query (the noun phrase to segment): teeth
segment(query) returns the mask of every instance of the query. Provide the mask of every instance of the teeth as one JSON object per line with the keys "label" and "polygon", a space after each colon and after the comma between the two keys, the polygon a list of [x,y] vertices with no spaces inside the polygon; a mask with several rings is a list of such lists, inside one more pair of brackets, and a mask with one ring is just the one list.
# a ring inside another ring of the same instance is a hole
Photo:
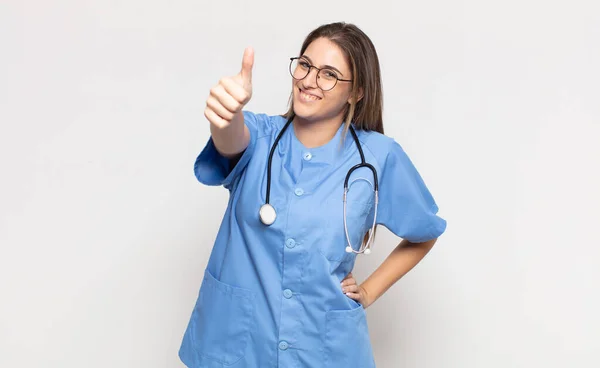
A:
{"label": "teeth", "polygon": [[301,90],[300,93],[303,99],[308,100],[314,101],[319,100],[319,98],[315,96],[310,95],[306,93]]}

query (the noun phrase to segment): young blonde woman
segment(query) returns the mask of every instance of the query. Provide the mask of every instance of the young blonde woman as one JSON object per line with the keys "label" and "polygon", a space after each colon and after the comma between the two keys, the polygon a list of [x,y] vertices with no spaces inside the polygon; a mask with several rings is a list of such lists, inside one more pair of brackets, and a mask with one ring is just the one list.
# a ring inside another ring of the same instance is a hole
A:
{"label": "young blonde woman", "polygon": [[[230,191],[230,199],[206,268],[200,291],[179,351],[180,358],[188,367],[289,368],[293,367],[364,368],[375,367],[364,310],[422,259],[446,228],[446,221],[437,215],[437,205],[408,156],[395,140],[383,134],[381,81],[378,58],[371,40],[355,24],[333,23],[318,27],[307,36],[298,55],[289,59],[292,88],[289,111],[282,115],[256,114],[242,109],[252,96],[253,51],[249,48],[244,52],[241,73],[221,80],[211,89],[204,114],[210,123],[211,136],[194,163],[196,179],[207,185],[222,185]],[[376,224],[381,224],[403,239],[376,271],[359,286],[351,273],[358,254],[369,253]]]}

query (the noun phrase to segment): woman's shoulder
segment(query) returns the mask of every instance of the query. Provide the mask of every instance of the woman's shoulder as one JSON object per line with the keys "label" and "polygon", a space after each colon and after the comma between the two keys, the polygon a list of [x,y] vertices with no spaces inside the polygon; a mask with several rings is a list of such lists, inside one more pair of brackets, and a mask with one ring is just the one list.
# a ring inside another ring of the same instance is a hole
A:
{"label": "woman's shoulder", "polygon": [[245,124],[252,128],[258,131],[260,136],[270,135],[274,130],[276,131],[281,129],[286,122],[286,118],[282,115],[274,115],[262,112],[255,112],[248,110],[243,110]]}
{"label": "woman's shoulder", "polygon": [[369,131],[361,130],[357,131],[359,139],[364,147],[365,145],[367,149],[374,156],[380,166],[383,167],[388,157],[391,155],[395,156],[400,155],[404,155],[405,153],[402,147],[394,138],[378,132],[376,131]]}

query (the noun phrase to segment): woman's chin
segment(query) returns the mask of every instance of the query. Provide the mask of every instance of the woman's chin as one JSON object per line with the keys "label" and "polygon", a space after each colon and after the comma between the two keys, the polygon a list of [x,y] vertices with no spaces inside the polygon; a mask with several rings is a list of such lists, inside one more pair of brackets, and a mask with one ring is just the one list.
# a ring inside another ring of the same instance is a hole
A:
{"label": "woman's chin", "polygon": [[301,106],[299,106],[295,104],[294,107],[294,116],[304,121],[310,121],[314,119],[314,112],[310,111],[310,109],[307,109]]}

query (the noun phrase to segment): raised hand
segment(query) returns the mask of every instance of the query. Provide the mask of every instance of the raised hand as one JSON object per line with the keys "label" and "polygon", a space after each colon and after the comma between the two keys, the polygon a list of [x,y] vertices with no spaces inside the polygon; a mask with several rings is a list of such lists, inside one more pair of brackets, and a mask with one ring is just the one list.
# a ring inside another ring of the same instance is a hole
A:
{"label": "raised hand", "polygon": [[217,85],[211,88],[209,97],[206,102],[206,107],[204,113],[209,122],[219,128],[223,128],[228,126],[234,118],[236,114],[240,114],[244,106],[248,103],[252,96],[252,71],[254,60],[254,50],[249,47],[245,49],[242,62],[242,68],[238,74],[230,77],[225,77],[220,79]]}

